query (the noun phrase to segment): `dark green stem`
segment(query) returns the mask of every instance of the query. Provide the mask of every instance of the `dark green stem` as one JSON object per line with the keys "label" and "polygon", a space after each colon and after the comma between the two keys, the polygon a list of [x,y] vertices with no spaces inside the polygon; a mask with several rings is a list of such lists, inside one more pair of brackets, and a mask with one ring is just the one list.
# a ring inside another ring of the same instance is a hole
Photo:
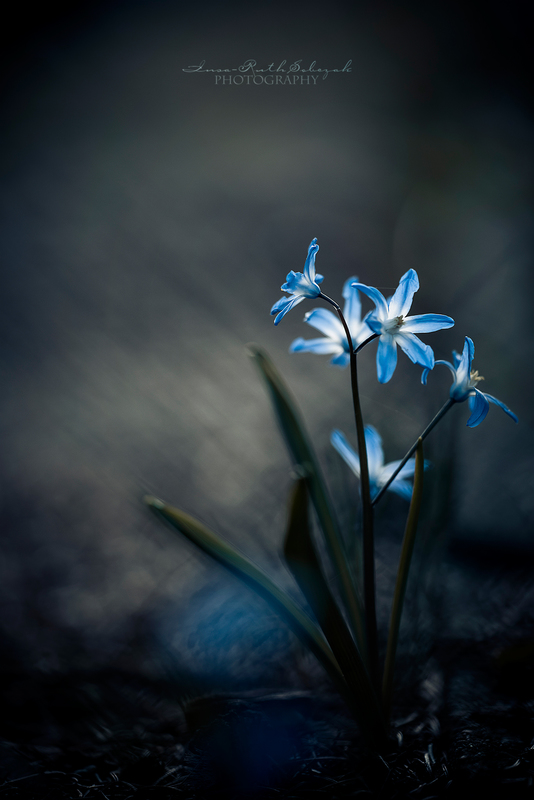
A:
{"label": "dark green stem", "polygon": [[419,441],[425,439],[431,431],[454,404],[456,401],[449,399],[435,416],[418,438],[406,454],[397,468],[390,477],[387,482],[383,485],[378,493],[372,501],[373,506],[377,503],[412,455],[416,451]]}
{"label": "dark green stem", "polygon": [[[321,293],[321,297],[332,305],[337,312],[344,329],[348,343],[350,358],[351,382],[360,466],[360,479],[362,503],[364,604],[366,625],[367,655],[368,667],[371,680],[378,696],[380,693],[380,687],[376,609],[375,568],[374,539],[374,517],[371,499],[368,463],[363,420],[358,386],[357,357],[349,328],[340,307],[332,299]],[[364,344],[371,340],[374,336],[368,339]]]}

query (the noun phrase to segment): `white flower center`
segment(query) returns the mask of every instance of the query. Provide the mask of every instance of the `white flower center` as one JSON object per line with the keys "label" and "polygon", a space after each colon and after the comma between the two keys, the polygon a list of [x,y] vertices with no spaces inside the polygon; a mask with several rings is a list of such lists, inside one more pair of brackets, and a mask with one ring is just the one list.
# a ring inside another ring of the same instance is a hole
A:
{"label": "white flower center", "polygon": [[383,333],[393,333],[404,325],[405,321],[403,315],[402,315],[389,319],[383,323]]}

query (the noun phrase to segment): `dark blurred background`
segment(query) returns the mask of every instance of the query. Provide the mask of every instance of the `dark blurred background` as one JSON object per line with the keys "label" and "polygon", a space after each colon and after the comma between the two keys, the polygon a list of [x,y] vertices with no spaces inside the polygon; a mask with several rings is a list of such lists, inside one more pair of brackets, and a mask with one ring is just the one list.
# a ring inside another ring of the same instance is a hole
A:
{"label": "dark blurred background", "polygon": [[[429,492],[450,498],[437,523],[427,513],[424,541],[448,541],[453,553],[487,565],[483,586],[511,559],[530,569],[533,559],[532,264],[532,142],[529,15],[527,3],[377,2],[188,4],[138,1],[79,4],[68,12],[53,2],[33,12],[19,5],[3,32],[1,379],[1,628],[13,659],[46,671],[109,665],[150,672],[167,665],[208,675],[258,674],[264,682],[289,678],[284,649],[291,640],[260,602],[152,519],[140,500],[148,490],[200,517],[266,567],[281,584],[290,584],[279,557],[291,469],[262,385],[244,349],[251,340],[267,348],[300,402],[345,520],[358,490],[328,443],[330,430],[340,426],[353,441],[348,373],[331,368],[324,357],[287,354],[294,337],[315,335],[303,322],[304,303],[275,329],[268,312],[289,269],[302,270],[309,241],[319,237],[318,270],[325,275],[324,290],[336,298],[350,275],[390,293],[408,268],[417,269],[421,284],[412,313],[438,312],[454,316],[456,327],[424,338],[447,360],[469,334],[477,345],[475,367],[487,378],[482,388],[506,402],[521,418],[517,426],[495,406],[479,429],[466,429],[467,406],[456,407],[429,445],[428,454],[436,465],[454,463],[452,483],[429,474]],[[440,367],[421,388],[419,371],[402,354],[390,385],[377,384],[373,344],[360,358],[364,412],[384,437],[386,460],[399,458],[447,397],[450,374]],[[352,59],[352,70],[309,85],[215,85],[215,75],[183,72],[205,59],[207,68],[236,68],[249,58],[264,66],[285,60],[339,69]],[[386,542],[400,542],[405,504],[391,496],[380,517]],[[382,617],[386,614],[395,548],[378,543]],[[471,605],[456,626],[470,631]],[[438,594],[445,582],[433,565]]]}

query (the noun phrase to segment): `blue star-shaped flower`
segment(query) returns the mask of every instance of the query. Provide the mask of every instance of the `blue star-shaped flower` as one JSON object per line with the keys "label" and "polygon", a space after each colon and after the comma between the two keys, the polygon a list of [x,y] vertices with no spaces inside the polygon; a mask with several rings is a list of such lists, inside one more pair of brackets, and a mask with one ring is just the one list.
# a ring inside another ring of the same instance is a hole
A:
{"label": "blue star-shaped flower", "polygon": [[[345,367],[349,364],[350,358],[347,336],[339,318],[335,313],[326,309],[318,308],[307,313],[304,318],[305,322],[322,332],[324,336],[316,339],[306,340],[301,337],[294,340],[290,346],[290,352],[311,352],[319,354],[332,354],[331,364],[341,367]],[[355,348],[367,338],[372,336],[372,332],[365,322],[361,320],[361,304],[358,291],[352,284],[358,280],[355,276],[345,282],[342,293],[345,303],[343,313],[351,334],[353,348]]]}
{"label": "blue star-shaped flower", "polygon": [[379,338],[377,354],[377,370],[379,383],[386,383],[390,380],[395,370],[397,361],[397,344],[414,363],[432,369],[434,365],[434,354],[432,348],[422,343],[415,334],[431,332],[454,326],[454,320],[445,315],[433,314],[406,316],[411,307],[414,293],[420,288],[416,271],[411,269],[403,275],[393,296],[388,302],[376,288],[357,283],[356,287],[370,298],[375,304],[375,311],[368,314],[364,321]]}
{"label": "blue star-shaped flower", "polygon": [[[367,452],[371,499],[373,499],[387,482],[400,464],[400,460],[394,461],[384,465],[384,457],[381,438],[374,426],[368,425],[365,428],[365,440]],[[331,443],[359,479],[360,475],[360,462],[358,454],[354,451],[346,439],[343,433],[338,430],[334,430],[331,435]],[[414,487],[408,479],[414,475],[415,467],[415,458],[410,458],[387,488],[410,501]],[[431,464],[425,460],[425,470]]]}
{"label": "blue star-shaped flower", "polygon": [[319,296],[321,291],[319,285],[323,280],[323,276],[315,273],[315,258],[319,248],[315,237],[310,244],[307,257],[305,263],[303,273],[290,271],[286,278],[286,282],[281,287],[282,291],[290,293],[290,297],[283,297],[273,305],[269,314],[276,315],[274,322],[277,326],[284,316],[295,306],[306,298],[313,298]]}
{"label": "blue star-shaped flower", "polygon": [[[476,427],[484,420],[489,410],[489,402],[493,403],[500,407],[517,423],[518,418],[506,405],[494,397],[476,388],[478,383],[485,379],[478,375],[478,371],[471,371],[471,364],[474,357],[474,342],[466,336],[463,350],[461,355],[453,351],[453,364],[444,360],[437,360],[435,364],[442,364],[448,367],[453,376],[453,383],[450,390],[450,398],[456,402],[462,402],[468,399],[471,414],[466,424],[470,427]],[[426,384],[429,371],[428,367],[422,372],[421,383]]]}

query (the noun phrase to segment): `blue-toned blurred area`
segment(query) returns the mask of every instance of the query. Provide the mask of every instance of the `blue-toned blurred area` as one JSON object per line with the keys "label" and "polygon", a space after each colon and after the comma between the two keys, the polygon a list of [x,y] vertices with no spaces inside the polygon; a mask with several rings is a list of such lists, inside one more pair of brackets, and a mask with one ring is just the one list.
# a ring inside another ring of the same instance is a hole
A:
{"label": "blue-toned blurred area", "polygon": [[[485,4],[484,14],[457,3],[334,2],[326,4],[86,3],[68,15],[52,4],[31,20],[22,8],[5,36],[2,144],[1,439],[1,626],[14,658],[44,670],[110,665],[137,670],[175,669],[227,683],[298,684],[295,642],[264,604],[151,516],[141,501],[148,491],[204,520],[288,587],[292,584],[280,556],[292,470],[263,386],[245,350],[254,341],[269,352],[300,404],[351,538],[358,487],[328,442],[335,426],[355,444],[348,372],[334,369],[325,357],[287,352],[293,338],[316,336],[302,318],[315,304],[303,303],[275,328],[269,313],[288,271],[302,269],[310,239],[318,237],[317,270],[325,276],[323,290],[339,301],[343,282],[352,275],[390,295],[407,269],[417,269],[421,285],[411,312],[449,314],[456,327],[423,337],[444,360],[471,335],[476,347],[475,368],[486,378],[481,388],[502,400],[520,417],[518,426],[494,405],[481,427],[467,429],[467,405],[455,407],[428,443],[427,455],[436,466],[426,479],[430,497],[421,540],[485,565],[481,585],[489,585],[506,563],[534,564],[534,475],[532,289],[532,177],[534,133],[529,95],[527,9],[521,2]],[[390,384],[377,384],[374,342],[359,357],[364,414],[383,436],[386,461],[400,458],[448,396],[450,372],[438,366],[423,388],[420,371],[402,353]],[[204,61],[206,68],[236,68],[250,58],[260,67],[296,62],[328,69],[352,68],[306,85],[224,85],[215,73],[183,71]],[[406,505],[393,495],[385,500],[377,525],[381,621],[385,623]],[[470,630],[472,608],[466,600],[456,630]],[[459,609],[471,589],[449,579]],[[448,583],[433,561],[434,592]]]}

